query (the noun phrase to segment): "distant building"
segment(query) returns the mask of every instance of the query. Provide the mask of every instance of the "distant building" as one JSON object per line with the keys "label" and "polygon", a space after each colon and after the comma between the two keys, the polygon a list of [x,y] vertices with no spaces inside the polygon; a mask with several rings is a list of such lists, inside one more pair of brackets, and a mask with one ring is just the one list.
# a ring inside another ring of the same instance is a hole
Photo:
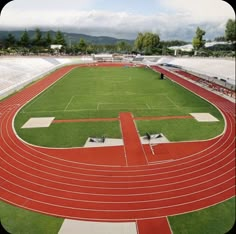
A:
{"label": "distant building", "polygon": [[113,61],[113,55],[111,54],[94,54],[93,56],[93,60],[99,62],[109,62]]}
{"label": "distant building", "polygon": [[[178,50],[185,51],[189,52],[193,50],[193,45],[191,44],[185,44],[187,45],[179,46],[172,46],[167,48],[170,49],[177,51]],[[210,47],[217,45],[227,45],[231,43],[225,42],[206,42],[204,46],[207,48]]]}
{"label": "distant building", "polygon": [[50,45],[50,48],[54,50],[60,50],[62,47],[62,45],[58,44],[54,44]]}

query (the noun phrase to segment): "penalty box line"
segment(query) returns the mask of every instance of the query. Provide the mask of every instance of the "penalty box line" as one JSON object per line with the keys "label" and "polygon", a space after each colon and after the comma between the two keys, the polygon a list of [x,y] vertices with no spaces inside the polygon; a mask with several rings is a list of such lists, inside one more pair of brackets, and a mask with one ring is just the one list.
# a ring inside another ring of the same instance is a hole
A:
{"label": "penalty box line", "polygon": [[75,96],[72,96],[70,100],[66,106],[64,110],[65,111],[67,111],[67,109],[73,100]]}
{"label": "penalty box line", "polygon": [[128,106],[127,108],[127,103],[97,103],[97,108],[95,109],[100,110],[113,110],[122,109],[122,107],[120,108],[114,108],[104,109],[99,106],[104,105],[124,105],[124,109],[141,109],[139,110],[143,109],[141,110],[150,109],[148,110],[153,109],[148,103],[142,103],[141,105],[145,106],[145,108],[135,108]]}

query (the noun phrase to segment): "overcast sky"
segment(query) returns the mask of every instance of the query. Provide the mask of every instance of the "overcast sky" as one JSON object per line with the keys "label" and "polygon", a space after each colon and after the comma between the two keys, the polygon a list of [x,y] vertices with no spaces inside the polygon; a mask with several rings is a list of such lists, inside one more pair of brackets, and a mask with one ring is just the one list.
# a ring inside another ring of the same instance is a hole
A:
{"label": "overcast sky", "polygon": [[38,27],[42,30],[46,30],[50,29],[76,33],[81,33],[98,36],[110,36],[127,39],[135,39],[138,32],[144,32],[149,31],[160,34],[161,40],[170,40],[174,39],[191,41],[195,33],[197,26],[199,26],[206,31],[205,39],[213,39],[218,36],[224,35],[225,25],[229,18],[235,19],[235,14],[233,8],[227,3],[221,0],[39,0],[15,0],[5,6],[0,17],[0,30],[27,29],[34,29]]}

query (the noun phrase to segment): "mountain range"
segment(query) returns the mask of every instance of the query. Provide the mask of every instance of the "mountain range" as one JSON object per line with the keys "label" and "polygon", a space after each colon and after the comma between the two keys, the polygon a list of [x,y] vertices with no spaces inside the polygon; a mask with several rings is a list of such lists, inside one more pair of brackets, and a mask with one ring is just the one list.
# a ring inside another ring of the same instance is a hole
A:
{"label": "mountain range", "polygon": [[[72,44],[77,43],[81,40],[79,39],[83,39],[87,42],[86,43],[101,45],[113,45],[117,43],[122,41],[127,43],[129,44],[133,44],[134,42],[133,40],[121,39],[116,38],[112,37],[104,36],[94,36],[83,34],[75,33],[71,33],[61,32],[64,34],[65,40],[66,40],[68,44]],[[0,40],[4,40],[8,35],[10,33],[18,40],[19,40],[24,31],[0,31]],[[33,38],[35,34],[35,31],[33,30],[29,30],[27,31],[30,38]],[[53,39],[56,33],[55,31],[49,31],[52,37]],[[48,32],[46,31],[41,31],[43,36]]]}

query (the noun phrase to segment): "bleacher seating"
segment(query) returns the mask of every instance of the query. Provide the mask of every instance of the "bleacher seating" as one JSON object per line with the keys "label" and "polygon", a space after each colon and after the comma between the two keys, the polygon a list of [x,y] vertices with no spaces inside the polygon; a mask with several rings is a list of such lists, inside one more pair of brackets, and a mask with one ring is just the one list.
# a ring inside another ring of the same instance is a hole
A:
{"label": "bleacher seating", "polygon": [[62,64],[70,63],[71,59],[67,58],[63,58],[37,57],[0,57],[0,99],[10,94],[16,90],[20,89],[24,86],[43,75],[59,66],[64,65]]}
{"label": "bleacher seating", "polygon": [[234,85],[235,87],[235,59],[211,58],[187,57],[173,57],[169,56],[165,57],[165,56],[158,60],[157,65],[165,65],[178,67],[184,70],[185,70],[198,74],[204,75],[210,77],[217,77],[219,81],[220,80],[224,80],[230,85]]}

